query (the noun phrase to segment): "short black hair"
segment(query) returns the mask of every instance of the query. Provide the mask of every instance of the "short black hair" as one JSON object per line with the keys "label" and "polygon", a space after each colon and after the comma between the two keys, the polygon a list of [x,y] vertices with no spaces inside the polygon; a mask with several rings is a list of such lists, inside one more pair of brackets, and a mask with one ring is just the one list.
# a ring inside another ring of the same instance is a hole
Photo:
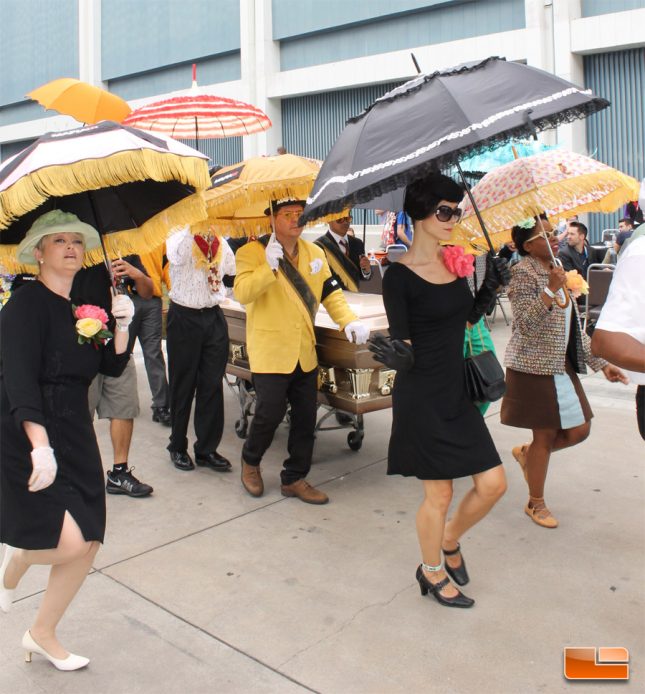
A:
{"label": "short black hair", "polygon": [[[524,256],[528,255],[528,253],[524,248],[524,242],[528,240],[530,237],[535,235],[537,224],[537,217],[535,217],[533,226],[528,229],[520,226],[516,226],[512,227],[511,234],[512,240],[516,247],[519,255]],[[542,213],[538,216],[544,220],[548,220],[546,213]]]}
{"label": "short black hair", "polygon": [[576,228],[579,233],[584,235],[585,239],[588,235],[588,231],[587,226],[580,222],[570,222],[568,226]]}
{"label": "short black hair", "polygon": [[619,218],[619,223],[626,223],[630,225],[631,226],[633,226],[633,220],[629,217],[624,217],[620,219]]}
{"label": "short black hair", "polygon": [[416,179],[407,186],[405,195],[404,210],[410,217],[414,221],[425,219],[434,211],[441,200],[458,203],[462,200],[464,193],[463,188],[451,178],[438,172],[432,172],[422,178]]}

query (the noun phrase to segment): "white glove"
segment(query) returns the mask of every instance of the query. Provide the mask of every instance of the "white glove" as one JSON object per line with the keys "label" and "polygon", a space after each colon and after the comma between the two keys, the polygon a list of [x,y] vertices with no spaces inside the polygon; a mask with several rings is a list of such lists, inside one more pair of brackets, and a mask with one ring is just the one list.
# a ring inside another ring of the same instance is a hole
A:
{"label": "white glove", "polygon": [[135,310],[134,305],[129,296],[122,294],[117,294],[112,300],[111,312],[116,320],[116,325],[118,330],[124,332],[128,330],[128,327],[132,321]]}
{"label": "white glove", "polygon": [[352,321],[345,326],[344,330],[348,340],[357,344],[365,344],[369,337],[369,327],[360,321]]}
{"label": "white glove", "polygon": [[272,270],[277,270],[279,265],[279,260],[283,258],[284,254],[282,246],[277,240],[273,232],[266,247],[265,252],[267,262]]}
{"label": "white glove", "polygon": [[52,447],[43,447],[34,448],[31,453],[32,464],[33,470],[28,482],[28,488],[30,492],[37,492],[48,487],[54,482],[57,472],[57,464]]}

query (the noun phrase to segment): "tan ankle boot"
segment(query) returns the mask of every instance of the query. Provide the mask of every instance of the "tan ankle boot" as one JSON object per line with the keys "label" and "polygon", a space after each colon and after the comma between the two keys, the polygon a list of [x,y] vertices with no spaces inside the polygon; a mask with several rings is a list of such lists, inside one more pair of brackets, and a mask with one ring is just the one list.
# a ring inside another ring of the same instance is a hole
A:
{"label": "tan ankle boot", "polygon": [[330,500],[327,495],[311,486],[305,479],[301,479],[289,485],[281,485],[281,492],[284,497],[296,497],[307,503],[320,505],[325,504]]}
{"label": "tan ankle boot", "polygon": [[249,494],[254,497],[261,497],[264,492],[264,485],[259,465],[255,466],[247,464],[243,459],[241,462],[241,477],[242,485]]}

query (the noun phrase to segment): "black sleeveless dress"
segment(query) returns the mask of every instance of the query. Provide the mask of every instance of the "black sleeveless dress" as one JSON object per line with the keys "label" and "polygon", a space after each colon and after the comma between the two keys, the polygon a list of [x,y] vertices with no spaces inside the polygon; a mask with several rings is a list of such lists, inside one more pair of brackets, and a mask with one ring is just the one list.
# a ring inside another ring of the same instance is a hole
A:
{"label": "black sleeveless dress", "polygon": [[466,321],[473,304],[473,296],[464,277],[446,284],[433,284],[423,279],[405,265],[394,263],[383,277],[383,295],[391,337],[399,339],[410,339],[414,353],[415,365],[409,372],[397,374],[393,389],[393,421],[388,456],[388,473],[416,477],[423,480],[453,479],[472,475],[502,464],[483,418],[468,396],[465,385],[463,347]]}
{"label": "black sleeveless dress", "polygon": [[[103,541],[105,526],[105,483],[100,455],[88,407],[88,387],[97,372],[119,377],[127,364],[128,354],[115,355],[112,341],[105,347],[96,348],[91,344],[78,344],[71,302],[51,291],[39,281],[32,281],[19,288],[0,312],[0,542],[24,549],[50,549],[58,546],[65,510],[69,512],[79,526],[86,541]],[[30,454],[32,447],[23,429],[23,420],[41,424],[46,428],[58,465],[57,475],[52,486],[37,492],[28,492],[28,482],[32,469]]]}

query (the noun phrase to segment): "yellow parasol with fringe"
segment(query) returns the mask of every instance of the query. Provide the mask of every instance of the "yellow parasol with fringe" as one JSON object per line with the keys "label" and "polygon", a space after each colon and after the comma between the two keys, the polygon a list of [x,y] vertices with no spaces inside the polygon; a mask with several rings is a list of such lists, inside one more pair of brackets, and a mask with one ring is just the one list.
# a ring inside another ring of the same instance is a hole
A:
{"label": "yellow parasol with fringe", "polygon": [[198,221],[207,217],[203,191],[209,184],[207,157],[193,149],[164,136],[154,135],[108,121],[95,125],[45,135],[0,166],[0,263],[13,272],[32,271],[33,267],[19,264],[15,255],[16,247],[39,216],[53,208],[76,214],[80,219],[96,228],[101,236],[103,247],[86,253],[85,264],[91,265],[122,254],[145,253],[163,242],[173,227]]}
{"label": "yellow parasol with fringe", "polygon": [[[592,158],[559,148],[516,160],[491,170],[472,189],[472,193],[496,248],[509,241],[512,226],[522,219],[546,212],[550,219],[586,212],[612,212],[629,201],[637,198],[640,185],[637,180]],[[463,213],[460,223],[454,227],[452,242],[477,251],[488,250],[479,223],[469,199],[462,203]]]}
{"label": "yellow parasol with fringe", "polygon": [[[305,200],[310,193],[321,166],[319,160],[288,154],[265,157],[255,157],[220,169],[212,176],[212,184],[205,194],[209,223],[214,225],[219,233],[225,236],[237,237],[244,236],[258,236],[271,232],[270,218],[264,213],[270,202],[286,198]],[[328,218],[316,219],[316,224],[343,216],[342,212],[333,214]]]}

